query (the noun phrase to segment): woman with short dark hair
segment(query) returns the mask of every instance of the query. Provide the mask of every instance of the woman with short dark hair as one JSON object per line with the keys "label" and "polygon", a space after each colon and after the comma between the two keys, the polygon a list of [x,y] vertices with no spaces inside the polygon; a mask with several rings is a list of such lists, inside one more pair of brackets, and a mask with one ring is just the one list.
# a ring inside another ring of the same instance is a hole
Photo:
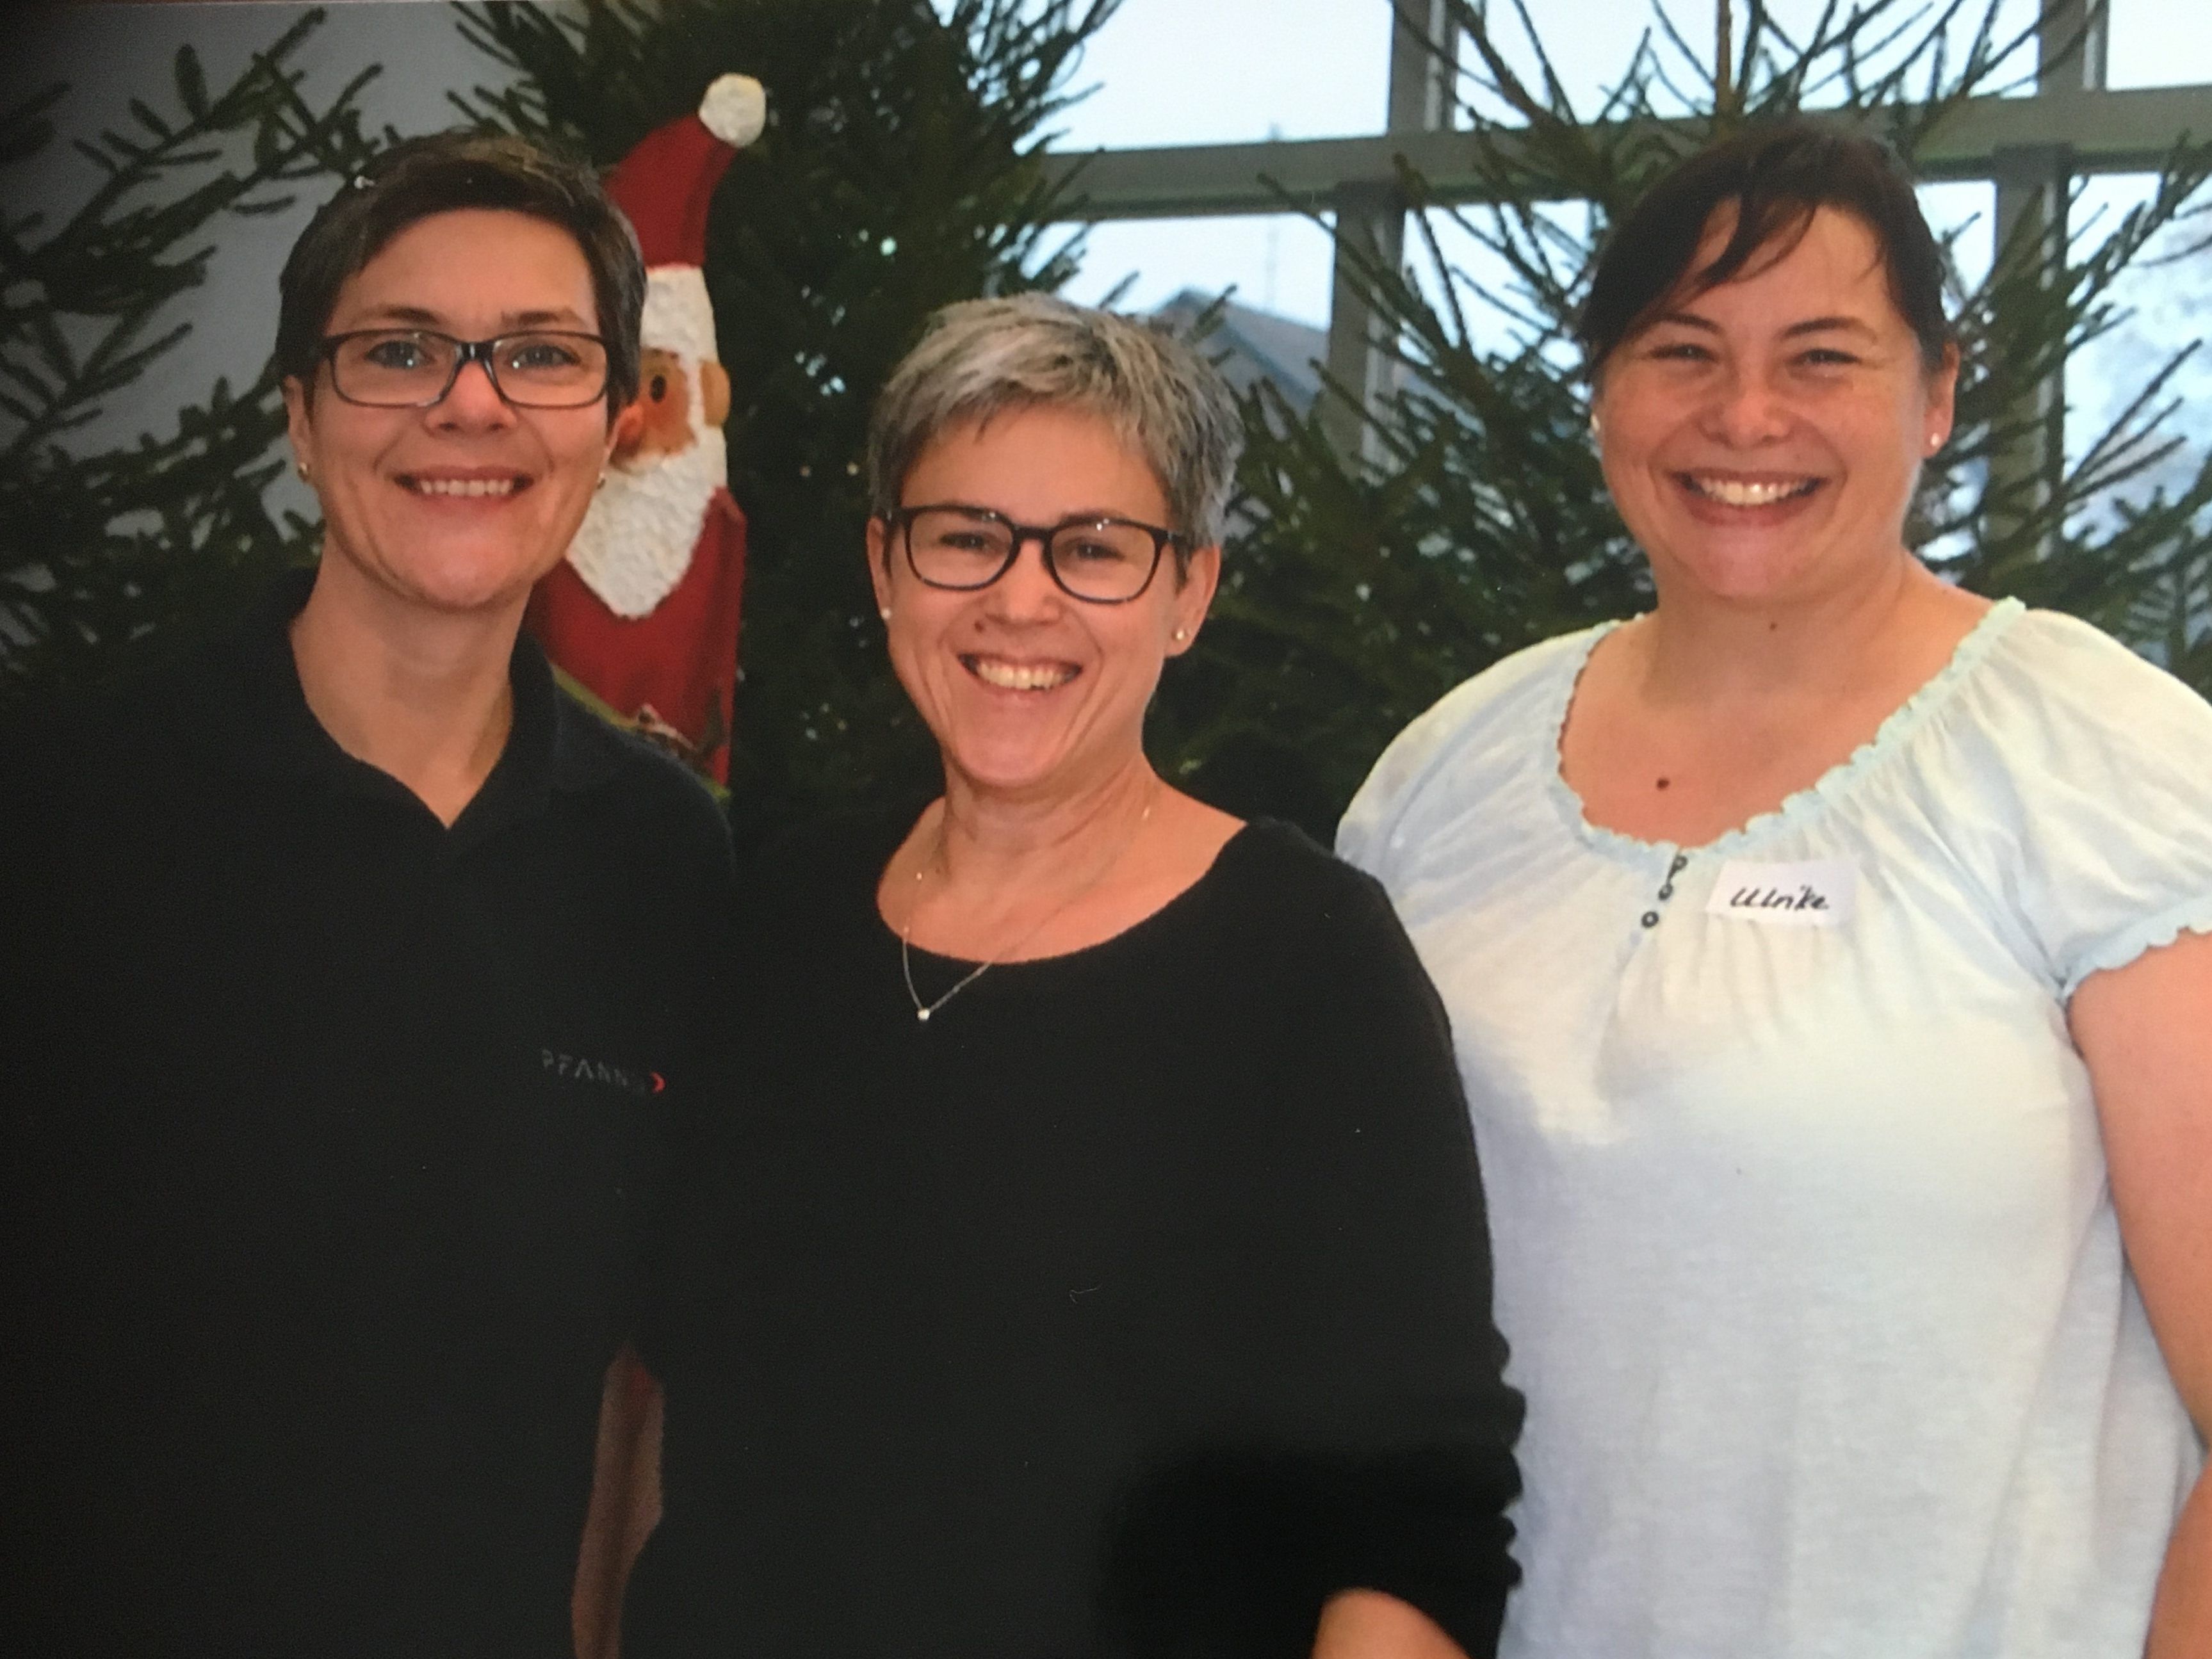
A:
{"label": "woman with short dark hair", "polygon": [[1517,1402],[1499,1381],[1480,1186],[1442,1016],[1379,890],[1282,824],[1241,823],[1176,791],[1145,759],[1142,720],[1164,661],[1190,647],[1214,591],[1240,426],[1226,385],[1188,344],[1112,314],[1031,295],[951,307],[890,380],[871,429],[868,565],[898,677],[940,748],[945,790],[926,810],[811,832],[756,878],[732,1109],[687,1158],[647,1358],[666,1386],[665,1511],[633,1579],[623,1631],[626,1659],[694,1656],[1487,1656],[1513,1571],[1506,1551]]}
{"label": "woman with short dark hair", "polygon": [[[278,362],[295,463],[323,509],[319,562],[281,574],[237,624],[28,731],[1,732],[0,1003],[26,1022],[0,1112],[0,1299],[10,1319],[0,1371],[0,1486],[9,1511],[0,1654],[534,1659],[590,1649],[594,1582],[579,1573],[602,1390],[638,1319],[638,1261],[665,1172],[670,1121],[705,1090],[727,939],[729,841],[714,800],[677,765],[568,699],[521,627],[527,598],[584,519],[635,392],[643,275],[634,241],[590,168],[514,140],[453,133],[397,145],[318,209],[284,270]],[[225,551],[177,547],[178,574]]]}
{"label": "woman with short dark hair", "polygon": [[1393,743],[1346,815],[1339,848],[1385,883],[1450,1012],[1497,1217],[1498,1312],[1528,1404],[1518,1590],[1500,1652],[1651,1659],[2135,1659],[2212,1653],[2212,1489],[2198,1480],[2212,1390],[2212,708],[2078,620],[1974,597],[1932,575],[1903,540],[1921,464],[1949,438],[1959,354],[1942,308],[1942,263],[1901,167],[1871,141],[1795,123],[1753,128],[1685,161],[1620,222],[1601,255],[1582,320],[1604,477],[1657,591],[1652,611],[1524,650],[1455,690]]}

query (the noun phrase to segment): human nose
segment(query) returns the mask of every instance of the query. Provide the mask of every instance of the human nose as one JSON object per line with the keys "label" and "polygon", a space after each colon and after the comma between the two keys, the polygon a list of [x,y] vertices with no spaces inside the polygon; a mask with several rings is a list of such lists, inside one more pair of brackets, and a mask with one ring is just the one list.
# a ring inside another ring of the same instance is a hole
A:
{"label": "human nose", "polygon": [[465,353],[457,364],[453,380],[434,410],[440,424],[477,427],[506,425],[514,420],[514,410],[493,378],[489,358],[481,353]]}
{"label": "human nose", "polygon": [[[1010,566],[988,590],[995,613],[1006,620],[1021,621],[1049,613],[1059,606],[1060,592],[1047,565],[1046,537],[1041,532],[1030,532],[1018,535]],[[1034,558],[1028,556],[1031,545],[1036,550]]]}
{"label": "human nose", "polygon": [[1756,368],[1732,365],[1717,378],[1706,417],[1714,436],[1735,447],[1753,447],[1780,438],[1787,434],[1791,417],[1787,400]]}

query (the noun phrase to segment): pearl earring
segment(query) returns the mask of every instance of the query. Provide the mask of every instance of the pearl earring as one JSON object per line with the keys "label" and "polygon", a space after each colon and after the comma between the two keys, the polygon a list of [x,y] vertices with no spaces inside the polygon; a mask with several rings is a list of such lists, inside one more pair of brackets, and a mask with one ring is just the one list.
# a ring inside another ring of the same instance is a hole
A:
{"label": "pearl earring", "polygon": [[879,617],[883,621],[887,622],[892,618],[892,610],[887,606],[879,607]]}
{"label": "pearl earring", "polygon": [[296,475],[303,482],[309,481],[311,475],[310,467],[307,459],[296,459],[295,464]]}
{"label": "pearl earring", "polygon": [[1182,642],[1187,641],[1189,636],[1188,629],[1178,627],[1173,630],[1172,638],[1176,642]]}

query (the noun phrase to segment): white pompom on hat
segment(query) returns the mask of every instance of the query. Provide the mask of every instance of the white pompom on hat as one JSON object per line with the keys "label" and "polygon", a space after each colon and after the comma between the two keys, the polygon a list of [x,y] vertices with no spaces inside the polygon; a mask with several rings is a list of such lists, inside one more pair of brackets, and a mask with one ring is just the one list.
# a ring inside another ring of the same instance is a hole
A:
{"label": "white pompom on hat", "polygon": [[763,86],[752,76],[733,73],[720,76],[706,90],[697,110],[700,119],[711,133],[734,149],[747,147],[763,133],[766,117],[766,100]]}

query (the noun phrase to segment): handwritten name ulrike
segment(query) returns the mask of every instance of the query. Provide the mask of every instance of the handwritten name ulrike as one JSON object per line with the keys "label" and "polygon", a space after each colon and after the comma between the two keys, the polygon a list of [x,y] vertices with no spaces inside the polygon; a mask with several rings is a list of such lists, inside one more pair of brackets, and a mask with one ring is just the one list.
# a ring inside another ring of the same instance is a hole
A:
{"label": "handwritten name ulrike", "polygon": [[1759,924],[1802,927],[1840,927],[1850,921],[1855,905],[1858,873],[1853,864],[1841,859],[1784,863],[1730,860],[1722,867],[1705,909],[1711,915]]}

